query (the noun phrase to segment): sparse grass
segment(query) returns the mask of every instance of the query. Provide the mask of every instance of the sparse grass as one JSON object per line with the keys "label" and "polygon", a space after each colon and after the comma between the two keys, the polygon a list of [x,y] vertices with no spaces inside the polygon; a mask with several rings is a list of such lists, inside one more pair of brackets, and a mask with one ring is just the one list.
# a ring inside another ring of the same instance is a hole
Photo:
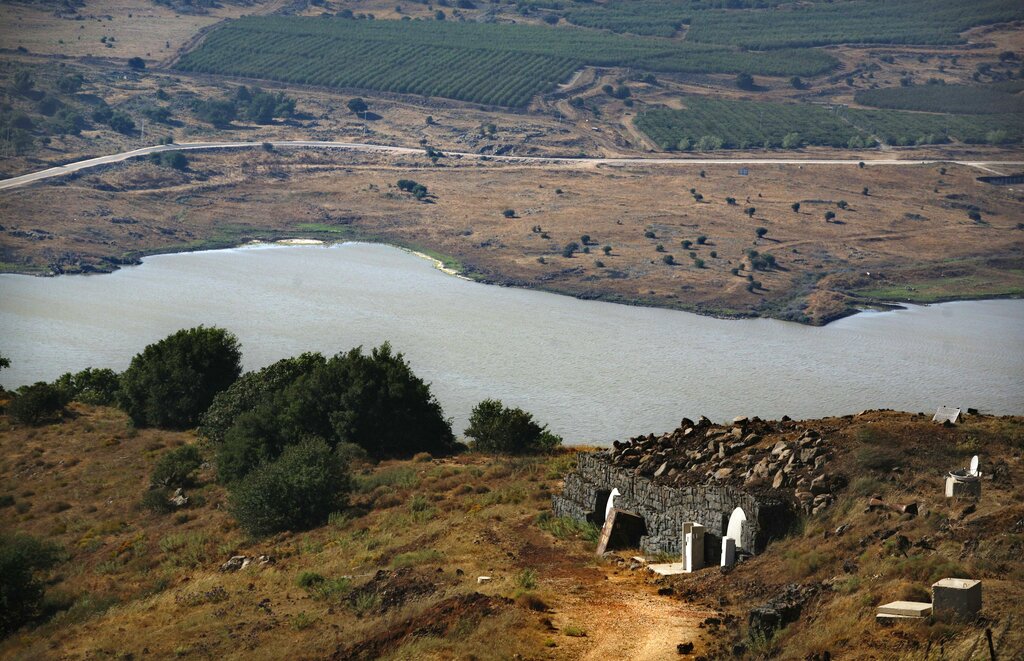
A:
{"label": "sparse grass", "polygon": [[586,637],[587,633],[586,629],[575,625],[567,625],[562,630],[565,635],[571,637]]}
{"label": "sparse grass", "polygon": [[386,486],[398,488],[412,488],[419,482],[416,469],[411,466],[398,465],[367,474],[355,475],[353,481],[355,491],[359,493],[367,493],[381,486]]}
{"label": "sparse grass", "polygon": [[183,533],[172,533],[161,539],[158,546],[165,557],[165,562],[177,567],[197,567],[207,562],[209,558],[208,549],[208,538],[204,533],[185,532]]}
{"label": "sparse grass", "polygon": [[583,523],[567,517],[555,517],[549,512],[544,512],[537,518],[537,525],[557,538],[562,539],[579,539],[591,543],[596,543],[601,531],[591,523]]}
{"label": "sparse grass", "polygon": [[522,590],[531,590],[537,588],[537,574],[535,570],[528,567],[515,576],[515,585]]}
{"label": "sparse grass", "polygon": [[425,564],[439,562],[443,560],[443,554],[434,549],[425,549],[417,551],[411,551],[399,554],[394,557],[391,562],[391,566],[395,568],[408,567],[412,567]]}

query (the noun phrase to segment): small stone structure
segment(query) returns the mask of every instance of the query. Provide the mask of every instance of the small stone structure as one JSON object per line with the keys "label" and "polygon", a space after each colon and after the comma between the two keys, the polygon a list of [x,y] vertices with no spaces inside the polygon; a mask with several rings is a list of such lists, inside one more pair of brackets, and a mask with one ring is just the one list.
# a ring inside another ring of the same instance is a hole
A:
{"label": "small stone structure", "polygon": [[577,469],[566,477],[562,494],[554,497],[553,508],[556,515],[604,525],[603,514],[609,494],[614,488],[620,492],[615,501],[615,509],[621,509],[642,517],[647,532],[640,539],[640,548],[647,553],[665,552],[675,555],[682,555],[684,526],[699,523],[703,528],[704,550],[700,564],[718,563],[722,550],[722,541],[729,533],[729,523],[737,509],[742,510],[743,519],[733,523],[736,552],[756,553],[762,550],[770,538],[783,534],[792,521],[793,511],[785,499],[768,496],[757,496],[732,485],[715,483],[676,487],[657,483],[631,470],[612,465],[607,451],[580,455]]}
{"label": "small stone structure", "polygon": [[945,479],[945,497],[960,497],[981,498],[981,474],[979,470],[979,458],[975,455],[972,459],[969,467],[960,470],[950,471]]}
{"label": "small stone structure", "polygon": [[946,578],[932,584],[932,603],[934,615],[941,619],[954,619],[968,621],[976,619],[981,610],[982,602],[982,594],[981,581],[969,579],[951,578]]}

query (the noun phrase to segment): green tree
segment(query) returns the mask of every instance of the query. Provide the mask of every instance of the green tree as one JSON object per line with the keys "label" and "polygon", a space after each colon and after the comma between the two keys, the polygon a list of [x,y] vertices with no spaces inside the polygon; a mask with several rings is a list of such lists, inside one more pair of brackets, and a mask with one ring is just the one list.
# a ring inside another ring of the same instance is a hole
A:
{"label": "green tree", "polygon": [[299,356],[283,359],[259,370],[248,372],[240,377],[225,390],[217,394],[202,416],[198,430],[201,435],[216,444],[223,442],[226,434],[242,414],[272,401],[275,396],[290,386],[300,377],[325,364],[326,360],[320,353],[304,353]]}
{"label": "green tree", "polygon": [[253,409],[237,416],[225,434],[217,454],[218,476],[223,483],[240,479],[261,462],[275,459],[295,438],[321,437],[333,447],[343,443],[359,444],[372,458],[408,457],[420,451],[442,456],[456,450],[450,425],[428,385],[414,374],[402,355],[394,353],[386,342],[367,356],[360,347],[339,354],[299,375],[291,383],[270,395]]}
{"label": "green tree", "polygon": [[830,222],[832,220],[836,217],[835,213],[831,211],[828,211],[824,213],[824,218],[826,222]]}
{"label": "green tree", "polygon": [[128,66],[133,69],[137,70],[141,70],[145,69],[146,65],[144,60],[140,57],[133,57],[128,60]]}
{"label": "green tree", "polygon": [[605,245],[602,249],[604,255],[608,256],[611,254],[612,250],[612,246],[608,245]]}
{"label": "green tree", "polygon": [[105,368],[96,369],[92,368],[87,368],[79,372],[62,374],[53,384],[61,390],[68,401],[73,400],[95,405],[113,405],[116,401],[120,386],[120,377],[113,370]]}
{"label": "green tree", "polygon": [[196,445],[189,444],[181,446],[163,454],[158,461],[151,476],[151,486],[156,487],[165,487],[174,488],[190,486],[193,475],[203,463],[202,457]]}
{"label": "green tree", "polygon": [[230,386],[239,377],[241,355],[237,339],[232,333],[220,328],[199,326],[195,328],[179,331],[156,343],[147,346],[142,353],[136,355],[122,377],[120,404],[137,426],[182,429],[194,426],[217,394]]}
{"label": "green tree", "polygon": [[58,78],[56,85],[58,90],[65,94],[73,94],[79,91],[84,83],[85,79],[82,75],[78,73],[66,74]]}
{"label": "green tree", "polygon": [[15,73],[12,80],[12,86],[15,92],[21,95],[27,95],[35,86],[35,80],[27,70],[22,70]]}
{"label": "green tree", "polygon": [[752,218],[756,212],[756,208],[754,207],[748,207],[745,212],[748,216],[748,217]]}
{"label": "green tree", "polygon": [[472,447],[480,452],[515,455],[548,452],[561,445],[563,439],[547,431],[546,425],[538,425],[531,414],[519,408],[505,407],[500,400],[486,399],[475,406],[470,417],[469,426],[464,430],[464,434],[473,440]]}
{"label": "green tree", "polygon": [[735,83],[737,88],[744,90],[752,90],[756,88],[753,77],[747,73],[741,73],[736,76]]}
{"label": "green tree", "polygon": [[503,210],[502,215],[506,218],[513,218],[516,216],[516,212],[512,209],[507,209]]}
{"label": "green tree", "polygon": [[368,104],[361,98],[357,97],[347,101],[347,106],[349,110],[358,116],[362,116],[365,120],[365,114],[368,110]]}
{"label": "green tree", "polygon": [[68,401],[64,392],[56,386],[43,382],[36,383],[18,388],[13,399],[7,404],[7,413],[15,421],[21,424],[32,425],[38,425],[53,418],[63,410]]}
{"label": "green tree", "polygon": [[579,244],[576,242],[571,242],[565,246],[562,251],[562,256],[567,258],[571,258],[580,248]]}
{"label": "green tree", "polygon": [[40,615],[45,585],[39,580],[38,573],[54,566],[60,558],[60,551],[57,546],[27,535],[6,533],[0,533],[0,638]]}
{"label": "green tree", "polygon": [[794,213],[799,212],[801,205],[799,202],[794,202],[791,206],[791,207]]}
{"label": "green tree", "polygon": [[762,238],[768,233],[768,229],[764,227],[758,227],[755,231],[756,235],[758,238]]}
{"label": "green tree", "polygon": [[229,498],[229,510],[247,532],[254,535],[267,535],[286,530],[303,530],[323,524],[330,514],[343,506],[351,483],[346,467],[340,457],[323,439],[311,438],[286,447],[278,459],[261,465],[231,487]]}

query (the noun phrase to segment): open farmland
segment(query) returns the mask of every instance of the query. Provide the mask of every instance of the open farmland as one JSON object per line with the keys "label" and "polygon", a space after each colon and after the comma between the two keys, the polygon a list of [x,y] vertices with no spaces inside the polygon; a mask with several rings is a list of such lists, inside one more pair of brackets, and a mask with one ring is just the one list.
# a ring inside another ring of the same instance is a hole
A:
{"label": "open farmland", "polygon": [[692,96],[685,98],[686,109],[657,108],[640,114],[634,123],[663,150],[687,150],[742,149],[754,147],[779,148],[797,148],[808,145],[847,148],[871,147],[879,140],[891,145],[944,144],[954,140],[970,144],[994,144],[1017,143],[1024,139],[1024,115],[1017,113],[966,116],[885,110],[843,109],[837,112],[817,105],[768,103]]}
{"label": "open farmland", "polygon": [[754,48],[802,47],[856,43],[923,44],[950,44],[962,42],[960,32],[979,25],[1018,20],[1024,17],[1020,4],[1011,0],[981,0],[975,3],[956,0],[911,0],[896,2],[881,0],[835,3],[790,3],[773,0],[713,0],[706,2],[690,0],[613,0],[604,4],[584,3],[548,3],[566,6],[563,15],[568,21],[581,26],[634,34],[670,36],[685,27],[687,40],[721,44],[731,44]]}
{"label": "open farmland", "polygon": [[924,113],[887,110],[865,110],[851,109],[843,112],[852,123],[876,136],[888,144],[902,146],[918,144],[942,144],[954,140],[970,144],[994,144],[1019,143],[1024,137],[1024,115],[1018,113],[972,116]]}
{"label": "open farmland", "polygon": [[[693,96],[685,98],[686,110],[660,108],[643,113],[635,121],[636,126],[653,139],[662,149],[721,148],[777,147],[781,146],[794,147],[804,144],[846,147],[852,139],[862,140],[861,133],[824,107],[805,104],[781,104],[727,100]],[[722,144],[707,141],[698,148],[701,138],[718,138]],[[796,142],[787,142],[786,137],[796,133]]]}
{"label": "open farmland", "polygon": [[353,88],[441,97],[502,106],[523,106],[536,94],[550,88],[581,66],[625,66],[652,71],[720,73],[750,72],[765,75],[812,75],[830,70],[837,63],[829,54],[813,51],[785,51],[764,55],[710,45],[696,45],[667,40],[611,35],[587,31],[516,25],[460,24],[431,21],[369,21],[292,17],[260,17],[237,20],[211,34],[197,51],[186,54],[176,66],[186,71],[253,77],[336,88]]}
{"label": "open farmland", "polygon": [[1024,113],[1024,97],[1011,88],[995,85],[953,85],[932,84],[920,86],[881,88],[858,91],[855,96],[856,103],[864,105],[882,108],[965,114],[995,114]]}

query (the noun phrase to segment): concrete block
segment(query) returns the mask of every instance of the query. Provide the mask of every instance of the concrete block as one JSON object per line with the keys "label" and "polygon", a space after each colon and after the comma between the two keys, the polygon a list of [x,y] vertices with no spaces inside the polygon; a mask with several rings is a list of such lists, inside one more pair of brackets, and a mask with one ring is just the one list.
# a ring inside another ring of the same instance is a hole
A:
{"label": "concrete block", "polygon": [[650,571],[661,576],[669,576],[687,573],[687,570],[683,564],[684,563],[662,563],[658,564],[651,564],[647,566]]}
{"label": "concrete block", "polygon": [[735,540],[729,537],[724,537],[722,540],[722,548],[720,565],[723,567],[732,566],[735,562]]}
{"label": "concrete block", "polygon": [[971,620],[976,619],[980,612],[982,604],[982,589],[980,580],[953,578],[946,578],[932,584],[932,602],[935,616],[942,619]]}
{"label": "concrete block", "polygon": [[877,616],[892,616],[906,618],[921,618],[926,617],[932,613],[932,604],[921,602],[895,601],[878,607]]}
{"label": "concrete block", "polygon": [[952,497],[980,498],[981,494],[981,480],[976,480],[964,481],[958,480],[951,476],[945,477],[945,497]]}

